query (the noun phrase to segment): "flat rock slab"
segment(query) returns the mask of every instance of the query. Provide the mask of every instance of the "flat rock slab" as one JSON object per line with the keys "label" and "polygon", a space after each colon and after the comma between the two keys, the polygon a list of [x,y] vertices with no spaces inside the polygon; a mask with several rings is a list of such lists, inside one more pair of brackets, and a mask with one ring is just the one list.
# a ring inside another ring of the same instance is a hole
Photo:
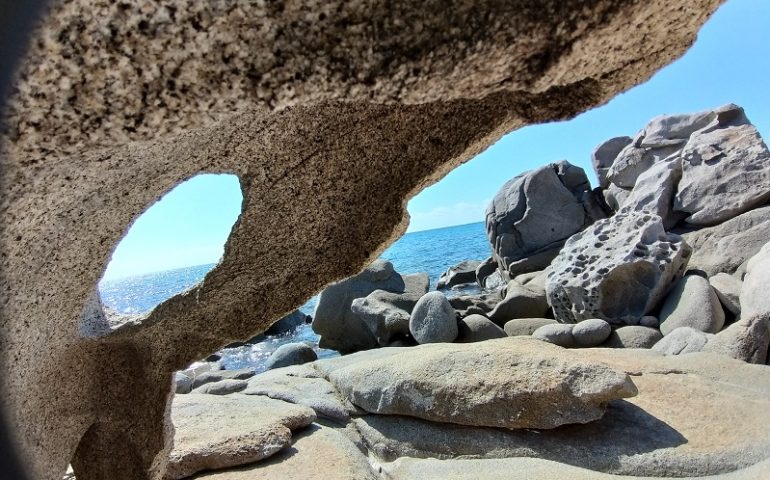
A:
{"label": "flat rock slab", "polygon": [[[579,476],[574,478],[602,478],[597,472],[621,475],[678,476],[702,476],[723,474],[747,468],[770,457],[770,368],[746,363],[710,353],[695,353],[667,358],[649,350],[587,349],[576,351],[584,361],[603,361],[622,369],[632,375],[640,393],[632,399],[611,401],[603,419],[584,425],[572,425],[550,430],[510,430],[449,425],[405,417],[370,415],[355,420],[366,445],[384,461],[393,461],[401,457],[448,459],[465,458],[504,458],[512,463],[502,471],[514,472],[514,457],[534,457],[592,470],[596,476]],[[573,469],[561,464],[548,478],[573,478],[567,474]],[[429,475],[418,475],[411,478],[435,478]],[[488,478],[480,472],[475,478]],[[559,468],[567,473],[558,475]],[[461,475],[455,478],[472,478]]]}
{"label": "flat rock slab", "polygon": [[309,408],[261,396],[251,396],[233,394],[225,397],[212,395],[187,395],[175,396],[172,406],[171,417],[175,429],[174,442],[165,476],[166,479],[179,479],[188,477],[199,471],[226,468],[251,463],[268,457],[289,446],[292,436],[291,431],[307,426],[315,420],[316,414]]}
{"label": "flat rock slab", "polygon": [[202,480],[246,480],[269,479],[316,480],[375,480],[379,478],[372,471],[366,457],[345,434],[334,428],[314,424],[296,436],[290,448],[267,460],[247,467],[203,474],[194,478]]}
{"label": "flat rock slab", "polygon": [[601,418],[608,401],[636,395],[636,388],[628,375],[599,362],[585,361],[570,351],[527,337],[508,337],[475,344],[434,344],[400,350],[393,354],[377,353],[370,356],[358,354],[354,360],[339,364],[341,368],[327,368],[328,380],[353,404],[368,412],[395,415],[406,415],[433,421],[467,425],[513,428],[553,428],[564,424],[589,422]]}

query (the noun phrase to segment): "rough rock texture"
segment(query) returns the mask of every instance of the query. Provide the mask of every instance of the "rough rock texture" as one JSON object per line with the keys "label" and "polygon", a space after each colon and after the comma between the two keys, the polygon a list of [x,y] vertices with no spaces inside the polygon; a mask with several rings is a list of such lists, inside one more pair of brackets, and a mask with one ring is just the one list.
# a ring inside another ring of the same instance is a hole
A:
{"label": "rough rock texture", "polygon": [[176,372],[174,376],[175,390],[175,394],[185,394],[190,392],[192,388],[193,379],[186,375],[180,372]]}
{"label": "rough rock texture", "polygon": [[190,394],[227,395],[242,391],[247,387],[247,382],[244,380],[230,379],[226,379],[214,382],[207,383],[191,390]]}
{"label": "rough rock texture", "polygon": [[192,388],[196,388],[202,385],[227,379],[244,380],[254,376],[255,372],[251,369],[247,369],[207,371],[195,376],[192,382]]}
{"label": "rough rock texture", "polygon": [[582,347],[594,347],[604,342],[608,338],[612,331],[610,324],[602,319],[588,319],[575,324],[571,332],[576,345]]}
{"label": "rough rock texture", "polygon": [[602,346],[608,348],[624,348],[647,349],[651,348],[663,338],[663,336],[658,329],[648,327],[631,325],[614,329]]}
{"label": "rough rock texture", "polygon": [[739,316],[741,312],[740,299],[740,294],[743,286],[743,282],[734,276],[721,272],[709,278],[709,283],[716,294],[725,310],[729,311],[733,316]]}
{"label": "rough rock texture", "polygon": [[[543,470],[524,466],[522,471],[515,470],[516,458],[494,465],[508,466],[498,478],[572,479],[573,466],[589,469],[581,479],[610,479],[599,472],[634,476],[619,478],[660,477],[665,471],[671,476],[700,476],[725,474],[725,478],[765,478],[730,476],[727,472],[746,468],[767,458],[770,453],[770,435],[767,428],[770,417],[770,369],[764,366],[746,364],[720,355],[705,353],[665,357],[650,351],[599,349],[581,349],[568,351],[583,361],[598,361],[622,370],[631,375],[640,392],[636,397],[610,402],[605,416],[594,422],[548,430],[509,430],[460,426],[405,417],[370,415],[355,420],[366,444],[377,456],[389,462],[403,456],[444,460],[460,456],[467,458],[535,457],[556,461],[544,476]],[[448,475],[440,478],[489,478],[480,470],[473,475]],[[445,465],[456,465],[463,459]],[[427,478],[418,474],[412,478]]]}
{"label": "rough rock texture", "polygon": [[759,252],[747,261],[746,272],[744,279],[744,283],[740,293],[741,314],[745,319],[757,314],[762,315],[770,313],[770,296],[768,293],[768,285],[770,285],[770,241],[763,246]]}
{"label": "rough rock texture", "polygon": [[458,320],[458,336],[456,340],[459,343],[468,343],[494,339],[497,338],[503,338],[507,336],[506,332],[492,321],[482,315],[474,314]]}
{"label": "rough rock texture", "polygon": [[383,290],[376,290],[365,297],[353,300],[350,307],[352,314],[358,317],[367,327],[374,336],[380,346],[389,345],[392,341],[400,339],[409,334],[409,320],[411,312],[417,302],[429,289],[430,280],[425,272],[403,276],[404,287],[402,292],[390,292]]}
{"label": "rough rock texture", "polygon": [[[77,478],[145,479],[161,475],[170,444],[168,409],[172,373],[231,342],[251,338],[332,282],[356,274],[406,229],[406,200],[510,131],[527,124],[569,118],[641,82],[683,53],[720,0],[630,2],[593,0],[576,5],[569,2],[426,4],[422,2],[268,3],[75,0],[57,3],[37,33],[17,78],[0,153],[0,244],[3,410],[31,478],[59,480],[71,459]],[[243,211],[228,240],[222,260],[197,287],[162,304],[136,324],[99,338],[83,338],[77,329],[86,303],[125,230],[147,207],[180,182],[201,172],[237,174],[243,190]]]}
{"label": "rough rock texture", "polygon": [[503,326],[509,320],[520,318],[539,318],[545,316],[549,308],[545,290],[541,286],[533,284],[521,285],[517,281],[513,280],[508,283],[505,293],[505,298],[497,304],[493,310],[491,310],[487,316],[496,323]]}
{"label": "rough rock texture", "polygon": [[184,395],[175,397],[171,410],[171,419],[174,425],[174,442],[165,476],[168,479],[182,479],[202,470],[225,468],[250,463],[266,458],[287,447],[291,439],[291,431],[307,426],[316,419],[312,409],[264,397],[237,395],[222,397],[207,395]]}
{"label": "rough rock texture", "polygon": [[666,335],[677,328],[688,326],[707,333],[718,333],[724,325],[725,315],[717,295],[706,278],[696,275],[686,275],[677,282],[662,305],[659,316],[661,334]]}
{"label": "rough rock texture", "polygon": [[450,288],[457,285],[476,282],[476,270],[482,262],[477,260],[466,260],[456,265],[450,267],[443,273],[441,275],[437,283],[437,289]]}
{"label": "rough rock texture", "polygon": [[282,345],[273,352],[267,360],[265,366],[269,369],[285,367],[295,365],[299,365],[317,360],[317,355],[310,344],[302,342],[296,343],[290,343]]}
{"label": "rough rock texture", "polygon": [[643,210],[654,213],[662,219],[664,228],[668,229],[674,226],[684,215],[673,212],[673,202],[677,186],[682,174],[682,159],[676,155],[664,160],[660,160],[639,175],[633,188],[627,196],[619,202],[621,207],[639,211]]}
{"label": "rough rock texture", "polygon": [[732,358],[758,364],[765,365],[768,360],[768,348],[770,344],[770,311],[763,314],[743,319],[729,326],[709,339],[709,340],[702,350],[726,355]]}
{"label": "rough rock texture", "polygon": [[585,423],[601,418],[607,401],[634,396],[636,390],[630,378],[601,363],[579,361],[567,351],[544,342],[521,337],[511,337],[472,344],[435,344],[396,350],[369,358],[361,353],[340,368],[331,367],[326,373],[327,377],[349,401],[367,412],[391,415],[408,415],[433,421],[469,425],[511,428],[551,428],[572,423]]}
{"label": "rough rock texture", "polygon": [[574,338],[572,332],[574,325],[572,324],[562,324],[556,323],[554,324],[547,324],[538,328],[532,333],[532,337],[565,348],[569,348],[577,346]]}
{"label": "rough rock texture", "polygon": [[770,206],[765,206],[749,211],[715,226],[703,228],[696,230],[676,230],[694,250],[689,263],[690,267],[700,269],[710,276],[723,272],[730,274],[736,273],[745,262],[759,251],[770,237]]}
{"label": "rough rock texture", "polygon": [[601,188],[606,189],[610,184],[607,178],[607,172],[614,161],[622,149],[632,142],[632,138],[625,136],[611,138],[597,147],[592,154],[592,164],[597,176]]}
{"label": "rough rock texture", "polygon": [[450,303],[460,317],[463,318],[472,314],[479,314],[487,316],[502,299],[500,293],[496,292],[494,293],[484,293],[477,295],[465,295],[449,298]]}
{"label": "rough rock texture", "polygon": [[414,340],[421,344],[428,343],[451,342],[457,338],[458,332],[456,313],[443,293],[435,291],[423,295],[417,302],[412,311],[409,322],[409,330]]}
{"label": "rough rock texture", "polygon": [[591,188],[584,171],[580,168],[563,161],[544,166],[521,174],[505,183],[496,194],[487,208],[485,222],[488,239],[492,247],[493,256],[503,277],[510,280],[519,273],[540,270],[547,266],[556,255],[566,239],[594,221],[586,207],[584,197],[588,196]]}
{"label": "rough rock texture", "polygon": [[521,318],[505,322],[504,329],[508,336],[531,335],[539,328],[543,326],[543,325],[556,324],[556,320],[543,318]]}
{"label": "rough rock texture", "polygon": [[571,237],[550,267],[546,283],[547,298],[558,321],[572,323],[591,318],[600,318],[615,324],[635,324],[664,298],[670,287],[684,272],[691,252],[689,246],[677,235],[665,232],[659,216],[642,211],[624,210],[611,218],[599,221],[587,229]]}
{"label": "rough rock texture", "polygon": [[651,349],[665,355],[675,355],[700,352],[712,336],[712,335],[690,327],[678,327],[657,342]]}

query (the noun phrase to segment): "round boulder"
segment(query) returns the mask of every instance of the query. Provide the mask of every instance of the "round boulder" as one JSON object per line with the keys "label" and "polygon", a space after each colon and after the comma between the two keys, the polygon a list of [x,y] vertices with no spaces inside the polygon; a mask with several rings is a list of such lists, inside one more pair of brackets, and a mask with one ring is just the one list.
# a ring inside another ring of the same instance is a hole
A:
{"label": "round boulder", "polygon": [[665,336],[680,327],[690,327],[708,333],[718,333],[722,328],[725,321],[725,316],[719,299],[707,279],[698,275],[686,275],[677,282],[663,304],[659,315],[660,323],[660,330]]}
{"label": "round boulder", "polygon": [[316,360],[317,356],[313,348],[306,343],[291,343],[280,346],[271,354],[266,363],[267,369],[271,369],[307,363]]}
{"label": "round boulder", "polygon": [[520,318],[506,322],[504,326],[504,330],[508,336],[530,336],[539,328],[545,325],[555,324],[557,323],[554,319],[540,318]]}
{"label": "round boulder", "polygon": [[607,340],[601,347],[614,348],[641,348],[648,349],[653,347],[663,336],[657,329],[643,326],[625,326],[616,329],[612,332]]}
{"label": "round boulder", "polygon": [[574,327],[574,324],[560,324],[556,323],[542,326],[533,332],[532,337],[566,348],[575,347],[576,343],[572,331]]}
{"label": "round boulder", "polygon": [[604,320],[600,319],[589,319],[575,324],[572,330],[572,335],[576,344],[582,347],[592,347],[597,346],[606,341],[612,331],[610,324]]}
{"label": "round boulder", "polygon": [[466,317],[458,321],[458,333],[457,342],[462,343],[468,343],[506,337],[506,332],[493,322],[482,315],[474,314]]}
{"label": "round boulder", "polygon": [[417,302],[410,316],[409,329],[414,339],[420,344],[431,343],[452,342],[458,337],[458,325],[455,311],[444,294],[434,290],[422,296]]}

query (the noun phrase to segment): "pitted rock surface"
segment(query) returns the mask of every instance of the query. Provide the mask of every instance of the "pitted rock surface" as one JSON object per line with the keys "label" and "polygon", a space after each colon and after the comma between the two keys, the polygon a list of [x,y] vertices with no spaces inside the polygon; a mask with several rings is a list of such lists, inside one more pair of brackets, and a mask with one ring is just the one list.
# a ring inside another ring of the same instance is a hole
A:
{"label": "pitted rock surface", "polygon": [[671,286],[684,273],[691,250],[679,235],[665,233],[660,216],[643,211],[625,210],[608,219],[601,220],[585,230],[571,237],[552,264],[546,283],[546,291],[549,305],[553,308],[554,315],[560,322],[573,323],[592,318],[599,318],[615,324],[636,324],[663,299]]}

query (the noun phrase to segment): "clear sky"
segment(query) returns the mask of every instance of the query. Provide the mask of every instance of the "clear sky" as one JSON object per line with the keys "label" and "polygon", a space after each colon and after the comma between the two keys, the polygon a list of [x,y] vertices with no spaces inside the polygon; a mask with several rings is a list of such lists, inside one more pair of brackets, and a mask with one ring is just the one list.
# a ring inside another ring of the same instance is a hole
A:
{"label": "clear sky", "polygon": [[[569,121],[529,126],[508,134],[480,155],[450,173],[438,183],[428,188],[411,200],[408,207],[411,217],[409,232],[481,221],[488,202],[506,180],[524,171],[558,160],[565,159],[584,168],[592,182],[596,182],[590,163],[590,155],[594,148],[608,138],[623,135],[633,136],[652,117],[666,113],[682,113],[708,109],[730,102],[741,105],[767,142],[770,134],[770,0],[728,0],[702,29],[695,44],[683,57],[659,72],[649,81],[618,96],[607,104],[589,111]],[[118,247],[104,277],[114,278],[218,261],[223,251],[223,245],[240,210],[241,194],[236,177],[229,175],[200,175],[178,186],[141,216]]]}

